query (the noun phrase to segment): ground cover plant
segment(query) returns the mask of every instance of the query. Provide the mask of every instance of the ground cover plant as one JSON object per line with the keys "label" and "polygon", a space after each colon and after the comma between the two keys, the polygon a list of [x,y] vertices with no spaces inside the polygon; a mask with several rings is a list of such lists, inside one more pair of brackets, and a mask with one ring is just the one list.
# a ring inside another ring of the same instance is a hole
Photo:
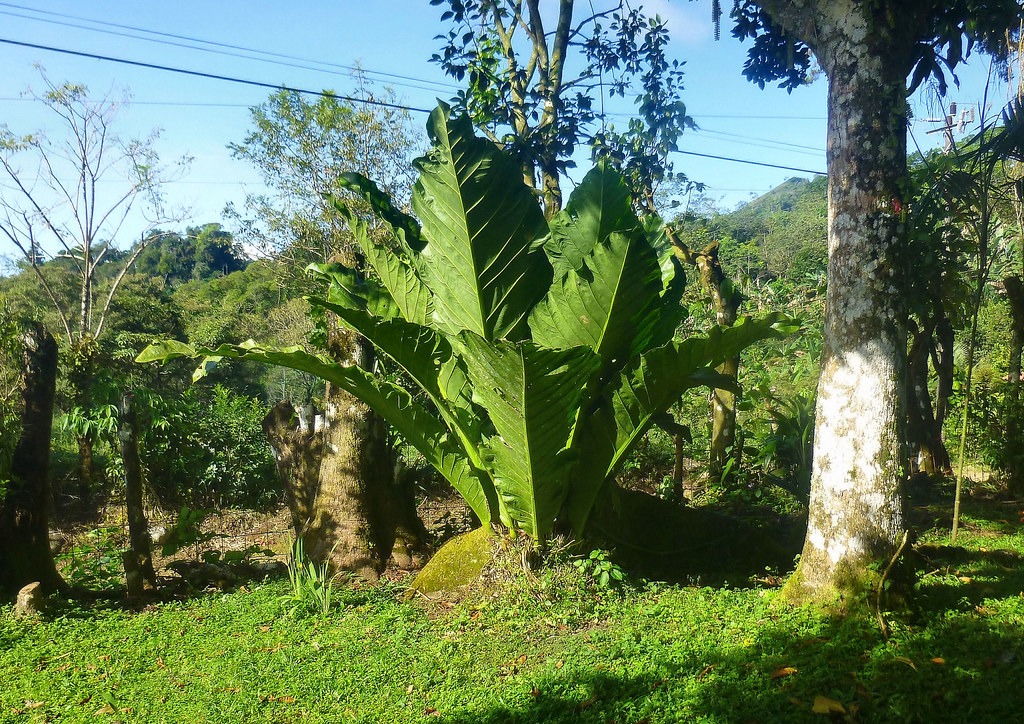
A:
{"label": "ground cover plant", "polygon": [[361,589],[338,587],[329,614],[291,612],[290,583],[282,578],[228,592],[212,591],[132,610],[58,603],[44,618],[24,621],[0,613],[0,720],[7,721],[331,721],[457,722],[556,721],[815,721],[827,717],[848,721],[1011,721],[1019,716],[1018,687],[1024,671],[1024,539],[1017,510],[999,502],[969,501],[959,547],[950,547],[942,510],[919,507],[917,517],[944,525],[923,532],[915,549],[923,565],[917,575],[918,613],[908,618],[889,617],[892,638],[885,640],[871,618],[837,619],[777,604],[778,590],[757,581],[718,588],[669,586],[633,580],[622,586],[602,586],[566,553],[546,568],[527,574],[509,567],[504,585],[481,586],[459,603],[405,601],[396,583]]}

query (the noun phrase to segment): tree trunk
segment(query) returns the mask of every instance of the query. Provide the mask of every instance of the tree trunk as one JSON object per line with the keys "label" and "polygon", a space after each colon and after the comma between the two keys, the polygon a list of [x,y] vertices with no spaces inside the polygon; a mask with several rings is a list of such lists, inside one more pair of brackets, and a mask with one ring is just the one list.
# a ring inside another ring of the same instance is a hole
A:
{"label": "tree trunk", "polygon": [[48,476],[57,364],[57,346],[52,336],[36,322],[25,335],[22,402],[22,431],[13,453],[10,479],[6,495],[0,504],[0,591],[13,593],[29,583],[39,581],[47,593],[66,589],[66,585],[56,570],[50,548],[48,520],[48,507],[50,496]]}
{"label": "tree trunk", "polygon": [[[719,244],[716,240],[701,252],[694,252],[671,228],[667,228],[667,235],[674,248],[675,253],[682,263],[692,265],[698,269],[703,286],[710,297],[715,310],[717,325],[730,328],[735,323],[743,296],[725,275],[719,260]],[[721,480],[731,451],[738,467],[741,452],[735,449],[736,423],[736,395],[729,390],[713,389],[711,394],[712,412],[712,429],[708,468],[709,480],[717,482]],[[740,360],[738,356],[725,361],[717,368],[719,372],[737,378]]]}
{"label": "tree trunk", "polygon": [[290,403],[278,403],[264,421],[264,428],[274,450],[296,533],[302,537],[306,552],[313,561],[330,561],[334,571],[351,571],[368,580],[376,580],[390,560],[403,569],[421,565],[426,533],[416,513],[413,491],[405,480],[396,480],[395,458],[383,420],[362,402],[343,391],[328,385],[322,424],[301,424]]}
{"label": "tree trunk", "polygon": [[290,402],[282,400],[272,407],[263,421],[263,430],[274,452],[278,473],[283,485],[287,505],[291,514],[292,526],[297,536],[301,534],[307,521],[312,518],[321,456],[320,436],[316,434],[312,413],[308,419],[301,419]]}
{"label": "tree trunk", "polygon": [[[95,339],[87,334],[72,345],[70,352],[71,358],[68,375],[68,382],[71,389],[71,397],[73,404],[85,413],[92,407],[96,358],[98,349]],[[90,435],[77,436],[77,442],[79,453],[78,494],[82,507],[88,506],[91,502],[94,473],[94,462],[93,455],[94,441]]]}
{"label": "tree trunk", "polygon": [[945,311],[940,308],[939,312],[940,316],[936,324],[934,345],[932,349],[932,363],[937,376],[937,382],[935,398],[935,415],[937,427],[942,430],[949,412],[949,401],[953,391],[954,377],[954,355],[955,331]]}
{"label": "tree trunk", "polygon": [[893,556],[904,530],[901,484],[905,477],[904,456],[906,313],[900,302],[899,255],[901,184],[906,168],[905,80],[909,71],[909,49],[884,19],[884,10],[853,0],[814,3],[816,24],[815,49],[828,77],[829,258],[823,353],[817,399],[815,439],[807,534],[799,565],[784,590],[789,601],[818,602],[843,608],[858,604],[876,580],[878,564]]}
{"label": "tree trunk", "polygon": [[330,560],[333,570],[353,571],[367,580],[375,580],[383,570],[387,557],[376,541],[373,508],[370,497],[372,486],[386,485],[393,472],[393,467],[373,434],[373,413],[366,405],[345,392],[328,386],[325,401],[322,456],[313,511],[303,530],[305,549],[313,560]]}
{"label": "tree trunk", "polygon": [[1020,414],[1022,351],[1024,344],[1024,282],[1018,275],[1005,277],[1004,284],[1011,309],[1013,325],[1010,345],[1008,365],[1008,389],[1005,398],[1005,420],[1006,440],[1004,454],[1010,493],[1016,497],[1024,496],[1024,448],[1021,436]]}
{"label": "tree trunk", "polygon": [[907,432],[911,466],[917,468],[911,472],[921,472],[931,475],[951,472],[951,462],[942,437],[942,429],[935,417],[928,385],[929,377],[929,356],[935,324],[934,320],[930,325],[920,329],[912,326],[912,338],[908,360],[908,400],[907,411],[908,423]]}
{"label": "tree trunk", "polygon": [[[729,390],[713,389],[711,394],[712,408],[712,429],[709,462],[709,478],[713,481],[720,481],[726,469],[728,458],[732,456],[736,464],[734,470],[739,466],[741,452],[735,448],[736,434],[736,394]],[[725,275],[719,261],[719,245],[716,241],[694,258],[703,284],[711,298],[716,312],[716,322],[723,327],[730,327],[735,324],[742,296]],[[737,356],[727,360],[716,369],[721,373],[737,379],[740,360]]]}
{"label": "tree trunk", "polygon": [[149,531],[143,503],[143,479],[138,447],[138,427],[134,393],[129,392],[123,398],[121,407],[118,433],[125,473],[126,497],[126,507],[128,520],[130,549],[125,553],[126,582],[129,595],[141,595],[146,584],[155,588],[156,577],[153,565]]}

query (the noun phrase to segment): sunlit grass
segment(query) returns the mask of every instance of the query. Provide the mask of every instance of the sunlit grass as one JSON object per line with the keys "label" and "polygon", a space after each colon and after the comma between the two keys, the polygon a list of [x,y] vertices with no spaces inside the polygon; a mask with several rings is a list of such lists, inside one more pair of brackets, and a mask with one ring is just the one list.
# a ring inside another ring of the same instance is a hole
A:
{"label": "sunlit grass", "polygon": [[1011,520],[1005,529],[997,507],[969,508],[959,550],[949,548],[945,533],[930,530],[921,535],[917,615],[892,619],[893,638],[884,641],[873,620],[837,620],[779,604],[775,589],[723,589],[644,585],[612,591],[572,584],[579,573],[568,564],[502,591],[481,593],[453,606],[404,601],[397,587],[338,591],[337,605],[327,617],[287,615],[288,581],[280,580],[229,593],[205,593],[186,601],[156,605],[141,612],[68,608],[46,620],[25,623],[0,615],[0,721],[205,721],[528,722],[551,721],[806,721],[828,718],[812,713],[830,709],[835,717],[867,721],[1012,721],[1019,717],[1018,691],[1024,676],[1024,571],[1020,525]]}

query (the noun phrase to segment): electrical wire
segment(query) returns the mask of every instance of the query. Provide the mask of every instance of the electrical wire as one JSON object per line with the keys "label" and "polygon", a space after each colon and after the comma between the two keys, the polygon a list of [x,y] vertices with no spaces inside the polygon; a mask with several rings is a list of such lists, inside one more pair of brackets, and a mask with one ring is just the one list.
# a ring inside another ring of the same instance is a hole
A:
{"label": "electrical wire", "polygon": [[[75,15],[37,9],[12,3],[0,2],[0,7],[7,7],[42,15],[81,21],[107,27],[144,33],[151,35],[221,48],[257,54],[288,61],[313,64],[343,71],[347,74],[360,71],[372,75],[432,85],[442,89],[458,89],[454,85],[437,81],[381,71],[370,70],[353,66],[269,51],[238,45],[149,29],[142,27],[109,22]],[[221,52],[213,50],[124,34],[57,21],[0,11],[0,13],[31,20],[133,38],[155,43],[189,48],[206,52]],[[281,65],[303,68],[323,72],[335,72],[259,58],[248,58],[264,62],[276,62]],[[221,54],[237,57],[248,57],[222,52]]]}
{"label": "electrical wire", "polygon": [[98,60],[118,63],[132,66],[158,70],[276,90],[285,90],[313,96],[343,100],[349,102],[430,114],[430,109],[420,108],[370,99],[359,98],[323,91],[316,91],[246,79],[143,62],[30,43],[0,37],[0,43]]}
{"label": "electrical wire", "polygon": [[[332,98],[349,102],[429,114],[431,110],[401,104],[354,97],[322,91],[317,91],[211,73],[149,63],[26,42],[0,37],[0,43],[121,64],[149,69],[157,70],[275,90],[284,90],[319,97]],[[681,154],[750,165],[822,175],[825,172],[814,170],[689,151],[677,151]]]}
{"label": "electrical wire", "polygon": [[676,151],[676,153],[693,156],[725,161],[734,162],[763,167],[774,168],[818,175],[828,175],[823,171],[813,170],[782,165],[773,164],[733,158],[690,151]]}

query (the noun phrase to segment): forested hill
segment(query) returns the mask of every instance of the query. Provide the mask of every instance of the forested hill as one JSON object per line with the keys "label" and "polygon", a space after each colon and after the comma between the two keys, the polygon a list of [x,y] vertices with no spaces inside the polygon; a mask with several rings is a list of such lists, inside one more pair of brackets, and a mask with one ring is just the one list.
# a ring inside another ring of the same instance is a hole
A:
{"label": "forested hill", "polygon": [[792,178],[732,212],[690,213],[678,221],[697,238],[705,237],[708,241],[718,240],[721,245],[721,258],[728,274],[775,279],[785,277],[795,283],[818,278],[824,274],[827,258],[827,179],[820,176],[813,179]]}

